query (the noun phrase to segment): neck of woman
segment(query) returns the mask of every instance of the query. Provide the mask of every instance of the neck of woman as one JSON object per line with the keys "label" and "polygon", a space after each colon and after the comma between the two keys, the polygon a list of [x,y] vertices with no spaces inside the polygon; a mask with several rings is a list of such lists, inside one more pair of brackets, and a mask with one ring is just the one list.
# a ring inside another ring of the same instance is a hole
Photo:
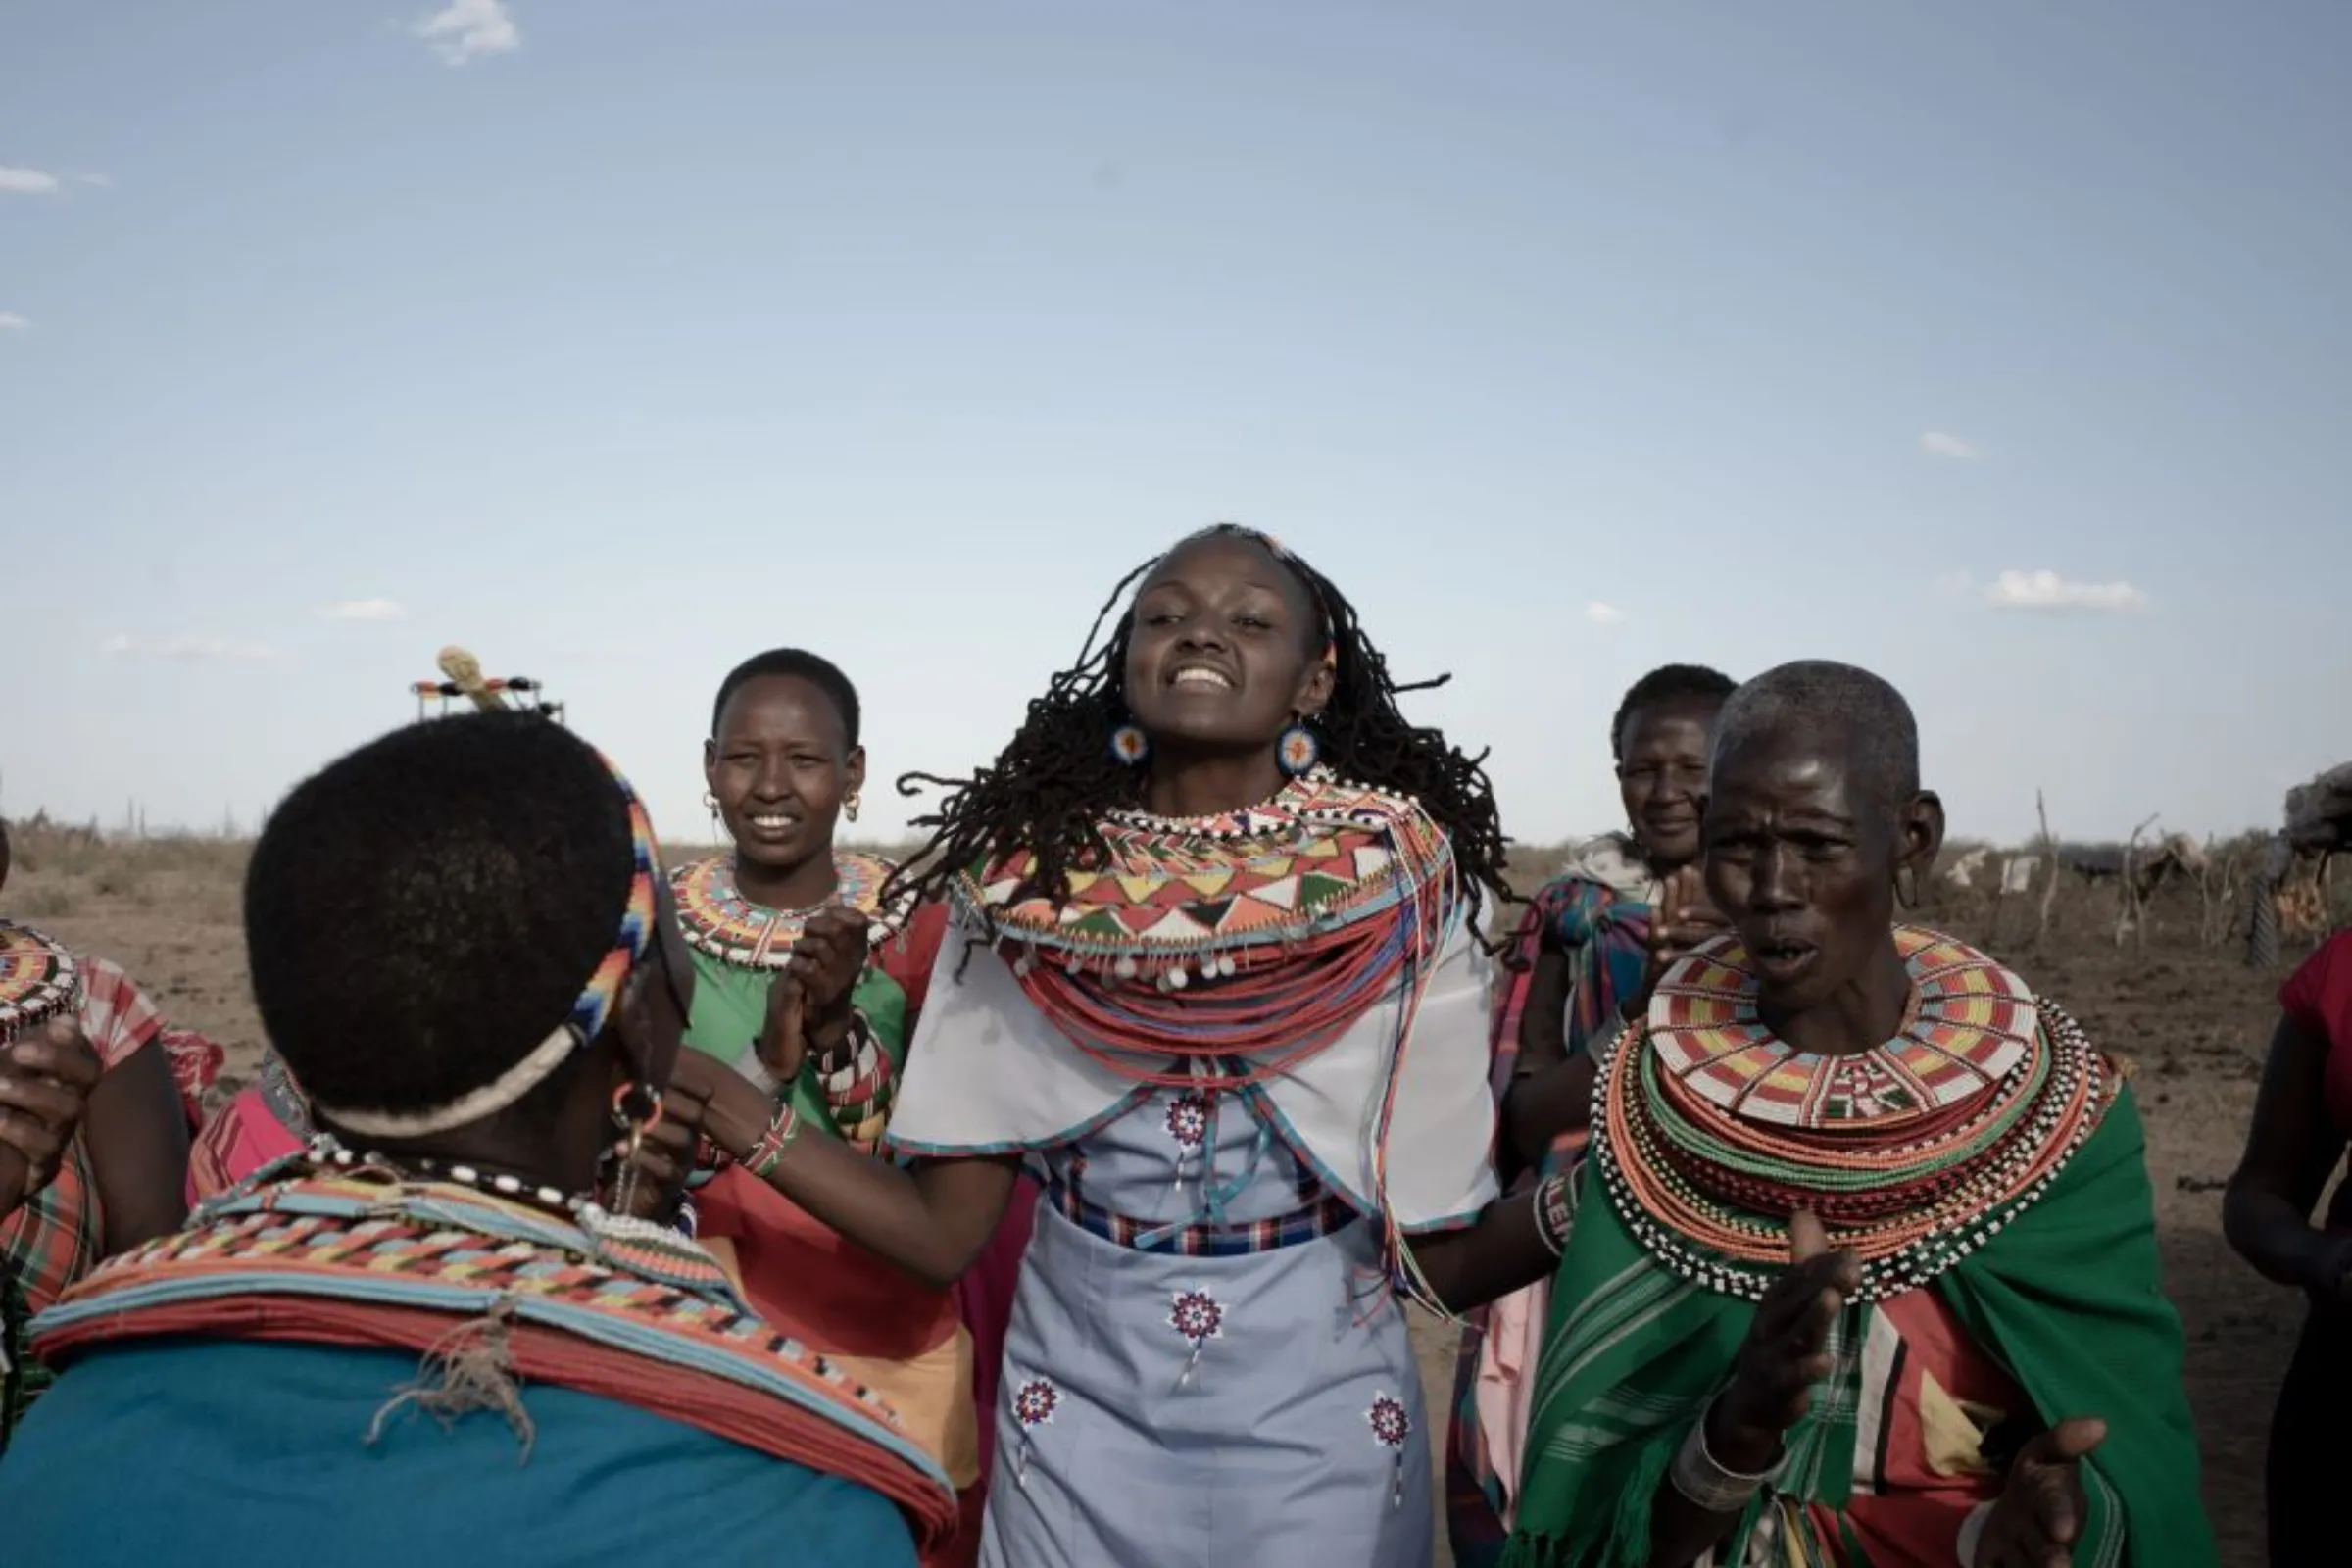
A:
{"label": "neck of woman", "polygon": [[1245,809],[1265,803],[1281,791],[1287,780],[1268,750],[1260,749],[1239,756],[1169,758],[1156,760],[1143,789],[1143,808],[1153,815],[1181,818],[1208,816]]}
{"label": "neck of woman", "polygon": [[330,1127],[339,1142],[356,1153],[381,1157],[403,1172],[418,1179],[437,1179],[453,1165],[470,1166],[485,1176],[513,1175],[530,1188],[551,1188],[566,1197],[592,1196],[607,1124],[600,1119],[562,1135],[525,1142],[501,1129],[499,1117],[420,1140],[363,1140]]}
{"label": "neck of woman", "polygon": [[1759,997],[1758,1017],[1786,1044],[1798,1051],[1829,1056],[1859,1054],[1885,1045],[1896,1034],[1910,1005],[1913,984],[1890,934],[1864,970],[1816,1004],[1794,1010],[1776,1009],[1769,997]]}
{"label": "neck of woman", "polygon": [[820,852],[793,865],[784,867],[757,865],[738,853],[735,859],[736,890],[749,902],[772,909],[798,910],[813,907],[830,900],[839,888],[833,847],[828,843]]}

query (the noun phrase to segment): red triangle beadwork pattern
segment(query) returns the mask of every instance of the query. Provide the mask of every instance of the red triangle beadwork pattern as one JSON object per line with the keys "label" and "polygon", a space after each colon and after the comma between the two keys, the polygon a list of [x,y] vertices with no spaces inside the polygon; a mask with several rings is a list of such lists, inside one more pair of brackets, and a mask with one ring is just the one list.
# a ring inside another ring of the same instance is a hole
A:
{"label": "red triangle beadwork pattern", "polygon": [[1070,870],[1067,900],[1051,901],[1034,884],[1035,854],[1019,849],[956,879],[953,895],[965,911],[991,916],[1004,943],[1085,953],[1182,954],[1293,939],[1348,923],[1439,884],[1451,854],[1443,832],[1410,801],[1318,771],[1292,783],[1271,802],[1216,817],[1172,819],[1114,812],[1101,824],[1108,859]]}

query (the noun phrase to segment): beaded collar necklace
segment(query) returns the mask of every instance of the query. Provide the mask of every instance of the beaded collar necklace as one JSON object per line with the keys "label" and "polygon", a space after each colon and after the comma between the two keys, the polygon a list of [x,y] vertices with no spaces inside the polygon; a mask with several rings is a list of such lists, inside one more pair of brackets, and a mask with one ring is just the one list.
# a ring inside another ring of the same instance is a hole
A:
{"label": "beaded collar necklace", "polygon": [[782,969],[810,917],[831,904],[840,903],[870,916],[869,943],[879,947],[903,924],[909,901],[903,898],[885,912],[880,894],[896,866],[882,858],[855,852],[836,852],[833,858],[839,887],[835,895],[804,909],[776,909],[751,902],[739,891],[732,855],[717,855],[677,868],[671,880],[682,935],[690,948],[734,967],[761,970]]}
{"label": "beaded collar necklace", "polygon": [[53,1018],[72,1011],[80,1004],[80,981],[78,967],[67,950],[32,928],[0,920],[0,1045],[10,1042]]}
{"label": "beaded collar necklace", "polygon": [[1875,1300],[1926,1283],[1971,1252],[2040,1197],[2102,1118],[2118,1084],[2074,1020],[1984,955],[1932,931],[1897,927],[1896,942],[1914,981],[1916,999],[1899,1035],[1875,1051],[1838,1058],[1797,1052],[1754,1019],[1754,976],[1735,939],[1719,939],[1683,959],[1660,985],[1644,1029],[1600,1064],[1591,1152],[1605,1190],[1634,1237],[1675,1273],[1705,1288],[1754,1300],[1787,1263],[1787,1217],[1800,1205],[1819,1213],[1837,1245],[1854,1248],[1863,1269],[1858,1300]]}
{"label": "beaded collar necklace", "polygon": [[1108,811],[1100,825],[1108,857],[1068,874],[1068,899],[1052,902],[1031,881],[1036,856],[1021,849],[957,876],[948,892],[959,914],[991,928],[1021,974],[1044,963],[1110,988],[1179,991],[1195,981],[1229,980],[1253,966],[1280,962],[1300,946],[1387,916],[1403,905],[1445,905],[1454,869],[1450,846],[1442,830],[1408,798],[1345,780],[1320,767],[1292,780],[1273,800],[1201,818],[1170,818],[1133,810]]}

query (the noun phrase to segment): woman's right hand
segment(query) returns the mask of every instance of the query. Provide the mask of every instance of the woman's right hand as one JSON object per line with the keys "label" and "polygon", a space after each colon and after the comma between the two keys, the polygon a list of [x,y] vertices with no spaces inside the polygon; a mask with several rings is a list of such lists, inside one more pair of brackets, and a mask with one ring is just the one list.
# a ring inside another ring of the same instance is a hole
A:
{"label": "woman's right hand", "polygon": [[0,1145],[15,1152],[28,1167],[23,1193],[35,1194],[52,1182],[79,1126],[90,1094],[100,1081],[104,1067],[74,1019],[53,1019],[39,1034],[16,1041],[0,1052]]}
{"label": "woman's right hand", "polygon": [[2319,1235],[2305,1285],[2306,1292],[2316,1306],[2332,1311],[2352,1311],[2352,1233],[2324,1232]]}
{"label": "woman's right hand", "polygon": [[1818,1217],[1800,1210],[1788,1222],[1792,1264],[1764,1294],[1740,1349],[1731,1385],[1710,1409],[1707,1441],[1710,1451],[1728,1468],[1746,1474],[1761,1474],[1779,1460],[1783,1435],[1810,1409],[1812,1385],[1831,1373],[1833,1361],[1827,1347],[1829,1333],[1847,1298],[1860,1284],[1860,1263],[1851,1249],[1832,1250]]}
{"label": "woman's right hand", "polygon": [[1620,1011],[1630,1021],[1642,1016],[1656,986],[1671,967],[1693,949],[1729,929],[1728,923],[1711,904],[1698,866],[1682,866],[1666,876],[1660,898],[1652,909],[1642,980],[1638,990],[1625,999]]}

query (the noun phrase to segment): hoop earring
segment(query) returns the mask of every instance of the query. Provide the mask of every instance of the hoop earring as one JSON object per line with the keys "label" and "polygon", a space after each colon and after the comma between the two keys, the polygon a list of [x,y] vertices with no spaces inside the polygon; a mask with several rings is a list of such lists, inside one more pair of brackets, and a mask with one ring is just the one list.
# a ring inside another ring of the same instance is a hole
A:
{"label": "hoop earring", "polygon": [[847,820],[854,823],[858,820],[859,804],[859,792],[853,790],[846,795],[843,802],[843,809]]}
{"label": "hoop earring", "polygon": [[662,1121],[662,1102],[640,1083],[630,1080],[615,1088],[612,1103],[612,1114],[614,1124],[628,1133],[612,1206],[612,1213],[626,1215],[633,1205],[638,1179],[637,1158],[642,1149],[646,1134]]}
{"label": "hoop earring", "polygon": [[1148,759],[1151,749],[1149,737],[1138,725],[1130,722],[1116,727],[1111,733],[1109,741],[1110,754],[1115,761],[1127,767],[1138,766]]}
{"label": "hoop earring", "polygon": [[723,827],[718,801],[713,792],[707,790],[704,797],[704,801],[711,821],[713,843],[723,838]]}
{"label": "hoop earring", "polygon": [[1295,778],[1304,774],[1314,767],[1319,758],[1319,742],[1302,717],[1284,730],[1277,743],[1277,760],[1279,768],[1287,776]]}

